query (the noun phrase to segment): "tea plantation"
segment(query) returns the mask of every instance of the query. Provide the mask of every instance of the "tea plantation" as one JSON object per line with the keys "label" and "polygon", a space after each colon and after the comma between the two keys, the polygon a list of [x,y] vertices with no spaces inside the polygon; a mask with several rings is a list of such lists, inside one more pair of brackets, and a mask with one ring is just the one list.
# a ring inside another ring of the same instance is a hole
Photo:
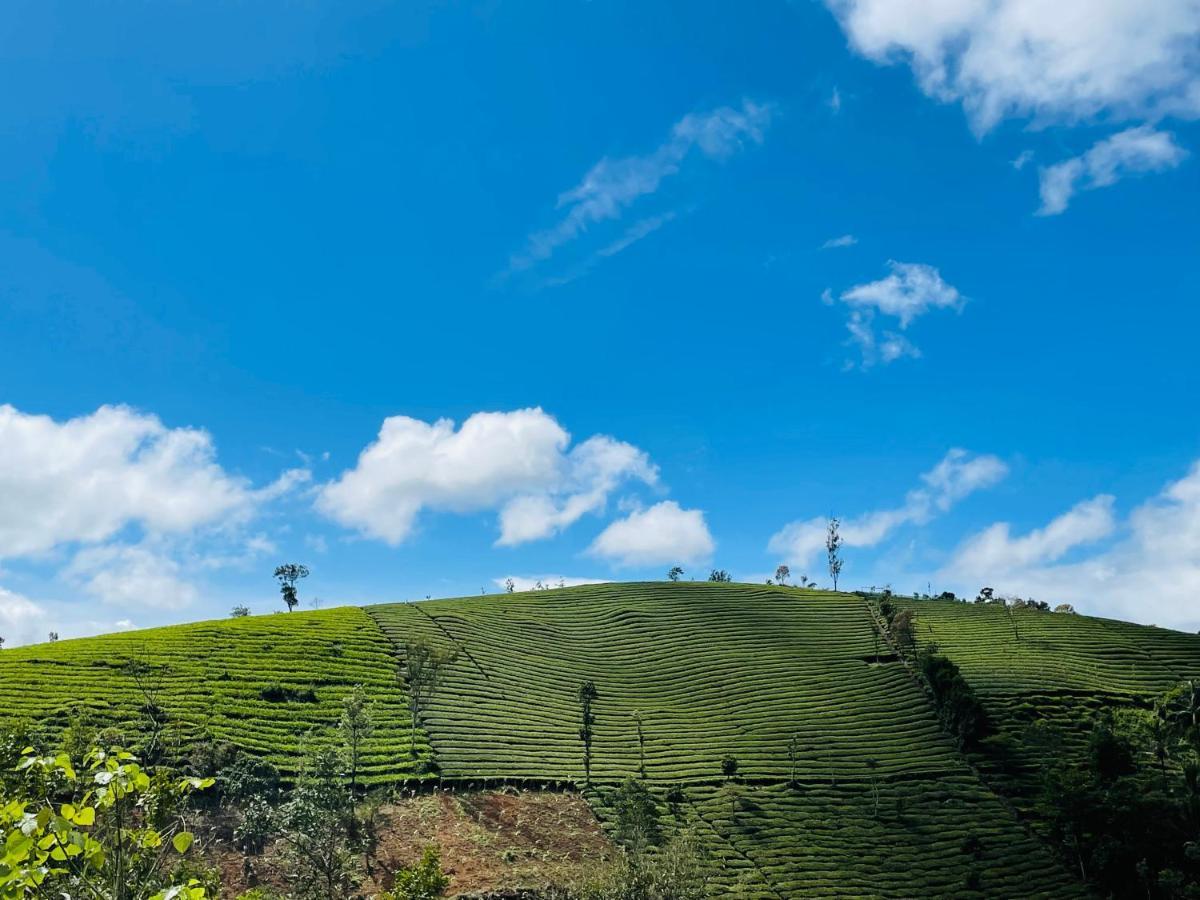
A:
{"label": "tea plantation", "polygon": [[368,783],[402,779],[413,768],[408,709],[396,679],[392,647],[361,609],[342,609],[231,619],[58,642],[0,652],[0,718],[29,720],[49,731],[62,731],[73,717],[83,717],[95,728],[114,727],[127,738],[146,727],[146,705],[158,706],[166,741],[194,742],[208,737],[266,757],[286,775],[295,772],[304,736],[334,727],[341,715],[343,698],[356,683],[367,685],[380,712],[380,722],[363,753],[363,776]]}
{"label": "tea plantation", "polygon": [[[366,775],[371,784],[435,778],[448,787],[516,782],[525,787],[579,787],[605,825],[614,824],[616,787],[628,776],[640,777],[653,791],[668,832],[687,826],[704,844],[715,897],[1081,896],[1084,889],[1030,814],[1031,724],[1061,723],[1066,752],[1080,752],[1092,713],[1107,705],[1132,705],[1200,672],[1200,637],[1084,617],[935,601],[900,603],[914,612],[917,647],[936,642],[979,696],[1018,766],[1001,771],[989,749],[964,751],[943,730],[929,694],[880,631],[873,601],[856,595],[763,586],[698,583],[620,584],[252,617],[0,651],[0,714],[61,730],[75,710],[127,731],[142,727],[147,699],[128,661],[160,677],[160,706],[181,742],[209,736],[267,757],[294,774],[304,736],[332,731],[349,688],[362,682],[374,698],[376,728],[366,748]],[[412,752],[404,658],[416,642],[454,654],[420,716],[416,753]],[[579,690],[586,681],[594,684],[590,785],[584,771]]]}

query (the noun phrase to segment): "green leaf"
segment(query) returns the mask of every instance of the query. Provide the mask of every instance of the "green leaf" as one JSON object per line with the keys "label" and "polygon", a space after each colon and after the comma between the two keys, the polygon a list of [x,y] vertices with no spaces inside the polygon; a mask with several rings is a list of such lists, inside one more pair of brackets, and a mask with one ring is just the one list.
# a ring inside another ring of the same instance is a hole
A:
{"label": "green leaf", "polygon": [[190,832],[183,831],[175,835],[172,841],[172,845],[178,853],[183,854],[187,852],[194,842],[194,835]]}
{"label": "green leaf", "polygon": [[92,807],[85,807],[77,811],[73,819],[74,824],[81,826],[91,826],[95,824],[96,816],[96,810]]}

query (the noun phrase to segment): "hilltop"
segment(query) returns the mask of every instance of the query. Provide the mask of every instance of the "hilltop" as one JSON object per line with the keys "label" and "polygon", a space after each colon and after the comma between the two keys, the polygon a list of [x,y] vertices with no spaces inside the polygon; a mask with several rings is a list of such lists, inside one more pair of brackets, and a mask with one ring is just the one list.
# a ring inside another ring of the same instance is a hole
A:
{"label": "hilltop", "polygon": [[[1037,803],[1047,730],[1055,734],[1057,753],[1085,758],[1098,712],[1146,707],[1152,697],[1200,674],[1200,637],[1160,629],[1002,605],[899,600],[779,587],[698,583],[617,584],[233,619],[33,646],[0,652],[0,710],[54,734],[82,711],[98,723],[132,735],[146,726],[145,673],[154,673],[155,706],[178,744],[213,739],[270,759],[287,776],[296,772],[305,735],[335,728],[345,694],[362,683],[375,703],[377,727],[364,753],[364,781],[379,786],[580,791],[604,827],[612,829],[614,791],[628,776],[640,779],[654,794],[668,832],[687,827],[703,842],[713,896],[1074,896],[1083,892],[1075,867]],[[947,727],[943,707],[919,674],[922,649],[951,659],[986,712],[988,733],[968,742]],[[445,652],[452,660],[413,728],[401,661],[415,642]],[[596,687],[589,781],[584,771],[578,694],[585,681]],[[888,626],[897,615],[912,616],[911,634]]]}

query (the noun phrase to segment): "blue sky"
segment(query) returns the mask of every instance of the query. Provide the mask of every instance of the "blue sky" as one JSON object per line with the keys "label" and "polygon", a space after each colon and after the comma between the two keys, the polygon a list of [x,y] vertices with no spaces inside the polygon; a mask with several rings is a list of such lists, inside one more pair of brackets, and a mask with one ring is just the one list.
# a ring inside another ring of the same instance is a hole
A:
{"label": "blue sky", "polygon": [[504,580],[658,578],[676,561],[698,578],[715,566],[760,581],[783,562],[825,584],[819,520],[836,513],[848,538],[843,585],[974,592],[982,585],[1098,613],[1194,630],[1200,626],[1200,425],[1198,413],[1200,17],[1192,0],[1155,6],[949,2],[920,17],[905,0],[733,3],[490,3],[118,4],[102,10],[33,2],[10,7],[0,37],[0,123],[0,405],[0,634],[15,642],[223,615],[237,602],[263,612],[280,606],[270,571],[278,561],[305,561],[313,571],[300,594],[328,605],[495,591]]}

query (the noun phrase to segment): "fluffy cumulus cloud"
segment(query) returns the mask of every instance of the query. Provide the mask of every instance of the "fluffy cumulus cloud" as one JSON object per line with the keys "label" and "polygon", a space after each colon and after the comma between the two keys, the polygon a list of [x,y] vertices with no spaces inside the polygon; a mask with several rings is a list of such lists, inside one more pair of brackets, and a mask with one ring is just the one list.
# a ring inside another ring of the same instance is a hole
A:
{"label": "fluffy cumulus cloud", "polygon": [[[850,337],[848,343],[858,349],[860,357],[859,363],[847,362],[848,369],[857,365],[865,369],[878,364],[887,364],[903,358],[919,358],[922,352],[904,334],[885,328],[877,328],[877,318],[892,318],[902,332],[915,320],[932,310],[943,309],[961,310],[966,300],[957,289],[946,282],[936,268],[925,264],[888,261],[889,274],[878,280],[855,285],[839,294],[835,299],[850,308],[846,324]],[[828,305],[833,305],[835,298],[831,291],[826,291],[821,299]]]}
{"label": "fluffy cumulus cloud", "polygon": [[1030,117],[1040,122],[1076,122],[1102,114],[1130,118],[1153,118],[1166,114],[1195,115],[1200,113],[1200,0],[1153,0],[1143,3],[1114,0],[948,0],[917,5],[908,0],[827,0],[857,52],[881,63],[908,61],[923,91],[939,100],[962,103],[975,129],[983,133],[1005,117]]}
{"label": "fluffy cumulus cloud", "polygon": [[[549,258],[560,248],[576,239],[599,223],[618,220],[638,199],[657,192],[663,180],[677,173],[685,159],[694,151],[709,159],[722,160],[731,156],[747,144],[761,144],[772,114],[770,105],[744,100],[740,107],[723,106],[703,113],[687,115],[676,123],[665,141],[648,154],[614,159],[606,157],[597,162],[584,176],[579,184],[559,196],[557,206],[563,211],[556,225],[530,235],[525,249],[510,260],[510,272],[523,270]],[[602,251],[602,255],[610,256],[658,229],[674,216],[668,214],[645,218]]]}
{"label": "fluffy cumulus cloud", "polygon": [[46,638],[47,630],[48,617],[44,608],[23,596],[0,587],[0,635],[6,646],[14,646]]}
{"label": "fluffy cumulus cloud", "polygon": [[[842,521],[840,534],[846,547],[872,547],[878,545],[902,526],[924,524],[974,492],[993,486],[1008,474],[1008,466],[993,455],[975,455],[955,447],[937,465],[920,476],[921,485],[907,493],[903,504],[895,508],[873,511]],[[827,519],[818,517],[790,522],[770,538],[767,550],[790,565],[809,566],[825,548]]]}
{"label": "fluffy cumulus cloud", "polygon": [[553,535],[589,513],[603,509],[612,490],[632,479],[653,485],[658,472],[645,453],[628,444],[600,434],[570,448],[571,436],[554,418],[537,407],[518,411],[475,413],[458,426],[448,418],[429,423],[405,416],[388,417],[384,422],[376,440],[361,452],[356,466],[319,490],[317,509],[339,523],[396,546],[411,535],[422,510],[465,513],[496,509],[501,513],[499,544],[510,546]]}
{"label": "fluffy cumulus cloud", "polygon": [[[124,608],[178,609],[196,600],[200,591],[182,575],[185,565],[199,572],[263,553],[271,544],[264,535],[245,537],[246,525],[263,507],[309,480],[308,469],[287,470],[273,483],[259,489],[218,465],[212,436],[200,429],[167,427],[158,417],[123,406],[103,406],[92,413],[61,421],[0,405],[0,558],[21,564],[54,562],[69,552],[71,561],[54,577],[90,596]],[[4,591],[0,618],[10,632],[46,636],[43,627],[54,617],[55,629],[64,634],[86,630],[111,630],[121,623],[85,621],[64,607],[49,607]],[[228,546],[237,546],[236,555],[221,555]]]}
{"label": "fluffy cumulus cloud", "polygon": [[1042,214],[1061,212],[1076,188],[1111,186],[1123,173],[1160,171],[1178,164],[1183,155],[1170,136],[1149,126],[1171,116],[1193,119],[1200,115],[1200,0],[1153,0],[1143,3],[1115,0],[940,0],[936,3],[915,5],[909,0],[826,0],[857,51],[878,63],[908,62],[924,92],[940,101],[961,103],[976,133],[983,134],[1007,117],[1028,119],[1039,125],[1072,124],[1095,119],[1147,123],[1099,142],[1088,153],[1041,170]]}
{"label": "fluffy cumulus cloud", "polygon": [[134,545],[113,545],[87,548],[77,553],[63,574],[90,595],[106,603],[123,608],[179,609],[191,605],[199,595],[197,588],[184,579],[180,563],[170,555],[146,546]]}
{"label": "fluffy cumulus cloud", "polygon": [[715,548],[715,543],[709,531],[703,511],[697,509],[685,510],[673,501],[663,501],[648,508],[634,511],[609,525],[593,542],[587,553],[605,559],[617,565],[633,567],[666,564],[689,564],[709,559]]}
{"label": "fluffy cumulus cloud", "polygon": [[1041,200],[1040,215],[1055,215],[1063,212],[1076,192],[1109,186],[1130,175],[1161,171],[1178,166],[1188,154],[1170,133],[1147,126],[1138,126],[1121,132],[1098,142],[1083,154],[1039,170]]}
{"label": "fluffy cumulus cloud", "polygon": [[[211,435],[198,429],[166,427],[158,418],[124,407],[102,407],[91,414],[60,422],[46,416],[26,414],[6,404],[0,407],[0,559],[37,554],[64,543],[104,541],[131,523],[155,533],[180,533],[247,514],[261,497],[245,480],[228,474],[216,462]],[[298,474],[288,474],[283,482],[266,490],[272,495],[300,479]]]}
{"label": "fluffy cumulus cloud", "polygon": [[1159,494],[1135,508],[1123,522],[1114,514],[1114,498],[1104,494],[1077,504],[1041,527],[1015,537],[1008,524],[998,523],[965,540],[937,577],[967,594],[986,584],[998,592],[1073,605],[1080,611],[1195,631],[1200,625],[1200,461],[1196,461],[1184,477],[1165,486]]}

